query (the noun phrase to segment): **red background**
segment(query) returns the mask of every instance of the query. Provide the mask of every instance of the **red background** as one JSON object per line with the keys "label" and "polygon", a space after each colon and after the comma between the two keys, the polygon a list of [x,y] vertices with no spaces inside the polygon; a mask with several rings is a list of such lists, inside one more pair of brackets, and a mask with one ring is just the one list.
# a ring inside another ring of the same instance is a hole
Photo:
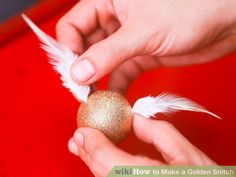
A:
{"label": "red background", "polygon": [[[2,46],[0,50],[0,79],[1,83],[0,92],[0,177],[36,177],[47,176],[54,177],[63,176],[67,177],[76,176],[93,176],[81,160],[68,152],[67,147],[67,142],[76,128],[76,114],[79,104],[67,90],[62,87],[59,77],[51,68],[44,53],[39,47],[38,41],[32,32],[28,32],[17,37],[6,45]],[[236,89],[236,84],[235,80],[236,72],[236,55],[232,54],[214,62],[202,65],[180,68],[168,68],[156,70],[146,73],[132,84],[126,96],[130,103],[134,103],[136,99],[150,94],[157,95],[162,92],[172,92],[189,98],[206,107],[223,118],[222,120],[218,120],[206,114],[187,112],[183,112],[172,115],[168,117],[164,116],[157,117],[166,120],[174,124],[178,129],[182,133],[194,144],[218,163],[222,165],[236,165],[236,143],[235,139],[236,131],[236,111],[235,107]],[[119,146],[129,152],[135,154],[146,154],[152,156],[157,156],[154,148],[139,141],[132,134]],[[54,31],[57,20],[65,13],[67,9],[64,10],[51,17],[44,20],[39,25],[43,30],[55,37]],[[101,83],[101,88],[106,88],[106,78]]]}

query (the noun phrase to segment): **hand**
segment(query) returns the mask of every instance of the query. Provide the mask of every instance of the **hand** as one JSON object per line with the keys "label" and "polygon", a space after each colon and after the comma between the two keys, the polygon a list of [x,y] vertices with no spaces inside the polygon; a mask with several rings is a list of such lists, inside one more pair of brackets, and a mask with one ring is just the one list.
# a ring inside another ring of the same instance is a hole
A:
{"label": "hand", "polygon": [[82,85],[92,84],[97,81],[106,74],[116,69],[111,76],[110,88],[114,90],[124,91],[130,82],[138,76],[145,70],[147,70],[162,66],[180,66],[205,62],[213,60],[232,52],[236,49],[236,0],[230,0],[221,1],[203,0],[199,1],[191,0],[151,0],[147,1],[139,0],[82,0],[59,21],[57,27],[57,34],[59,41],[66,45],[75,52],[81,54],[80,58],[74,63],[71,73],[74,80]]}
{"label": "hand", "polygon": [[[166,162],[162,162],[157,160],[142,156],[135,156],[123,151],[119,149],[106,138],[104,134],[97,130],[89,128],[80,128],[75,132],[74,137],[69,140],[68,147],[71,152],[76,155],[80,157],[91,170],[95,176],[102,177],[107,175],[111,170],[113,166],[149,166],[172,165],[217,165],[202,152],[193,145],[170,124],[164,121],[159,121],[150,119],[146,119],[139,116],[135,114],[133,125],[135,135],[144,142],[152,144],[162,155],[165,161]],[[107,156],[107,154],[112,154],[112,156]]]}

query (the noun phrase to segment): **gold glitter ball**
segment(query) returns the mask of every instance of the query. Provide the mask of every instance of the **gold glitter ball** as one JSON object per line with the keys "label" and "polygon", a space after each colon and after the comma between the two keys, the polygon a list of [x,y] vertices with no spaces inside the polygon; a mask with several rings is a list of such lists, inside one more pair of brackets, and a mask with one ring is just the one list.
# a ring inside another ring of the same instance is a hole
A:
{"label": "gold glitter ball", "polygon": [[86,103],[81,103],[80,107],[78,111],[77,120],[78,127],[88,127],[97,129],[103,132],[109,139],[115,143],[117,143],[121,141],[128,135],[132,128],[132,112],[130,104],[127,101],[122,95],[116,92],[110,91],[96,91],[90,95]]}

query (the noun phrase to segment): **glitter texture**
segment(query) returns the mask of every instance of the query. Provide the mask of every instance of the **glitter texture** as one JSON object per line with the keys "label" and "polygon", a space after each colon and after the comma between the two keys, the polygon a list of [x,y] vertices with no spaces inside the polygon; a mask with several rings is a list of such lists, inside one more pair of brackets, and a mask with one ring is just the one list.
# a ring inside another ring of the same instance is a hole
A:
{"label": "glitter texture", "polygon": [[78,111],[77,120],[78,127],[89,127],[97,129],[103,132],[109,139],[115,143],[122,141],[129,133],[132,127],[132,112],[130,104],[126,100],[121,94],[111,91],[96,91],[89,96],[87,103],[82,103]]}

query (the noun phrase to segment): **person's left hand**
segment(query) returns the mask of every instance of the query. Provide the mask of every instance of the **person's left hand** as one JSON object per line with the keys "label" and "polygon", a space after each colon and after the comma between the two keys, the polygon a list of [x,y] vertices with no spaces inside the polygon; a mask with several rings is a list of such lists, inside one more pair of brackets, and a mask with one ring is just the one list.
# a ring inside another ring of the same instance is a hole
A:
{"label": "person's left hand", "polygon": [[70,152],[80,157],[90,169],[96,177],[102,177],[108,175],[108,174],[114,166],[149,166],[172,165],[217,165],[213,161],[197,148],[193,145],[168,122],[149,119],[143,118],[135,114],[133,122],[134,133],[138,138],[147,143],[153,144],[157,150],[161,153],[165,161],[163,162],[143,156],[135,156],[123,151],[115,146],[112,142],[108,140],[104,134],[97,130],[89,128],[80,128],[75,131],[73,138],[70,139],[68,145]]}

